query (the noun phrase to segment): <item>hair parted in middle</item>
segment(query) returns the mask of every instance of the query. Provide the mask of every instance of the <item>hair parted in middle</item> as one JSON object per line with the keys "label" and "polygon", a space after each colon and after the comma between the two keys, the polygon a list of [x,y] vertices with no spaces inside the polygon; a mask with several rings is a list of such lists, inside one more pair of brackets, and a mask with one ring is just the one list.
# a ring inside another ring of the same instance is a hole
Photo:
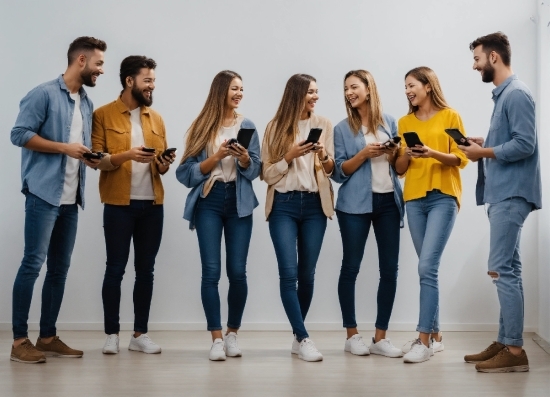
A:
{"label": "hair parted in middle", "polygon": [[241,76],[235,71],[225,70],[218,73],[214,78],[211,84],[210,90],[202,110],[186,132],[187,137],[186,140],[185,151],[181,161],[182,164],[186,159],[199,155],[209,144],[214,142],[218,132],[222,126],[225,113],[225,107],[227,95],[232,81],[236,78],[242,80]]}
{"label": "hair parted in middle", "polygon": [[[429,95],[432,103],[438,110],[446,109],[450,107],[446,101],[437,76],[433,70],[428,67],[423,66],[412,69],[405,74],[405,79],[409,76],[411,76],[423,84],[424,86],[429,85],[430,89]],[[418,110],[418,106],[414,106],[409,102],[409,109],[408,114],[416,112]]]}
{"label": "hair parted in middle", "polygon": [[[352,76],[359,78],[369,90],[369,95],[367,100],[368,112],[367,131],[370,133],[376,134],[378,127],[385,124],[383,117],[382,107],[375,81],[371,73],[366,70],[351,70],[344,76],[344,86],[347,79]],[[362,124],[361,117],[358,110],[351,106],[344,91],[344,97],[349,125],[352,131],[356,134],[360,131]]]}
{"label": "hair parted in middle", "polygon": [[298,122],[305,106],[305,99],[311,82],[317,80],[313,77],[306,74],[295,74],[287,81],[283,95],[280,104],[276,113],[272,120],[268,123],[262,144],[267,146],[270,161],[279,161],[291,147],[299,133]]}

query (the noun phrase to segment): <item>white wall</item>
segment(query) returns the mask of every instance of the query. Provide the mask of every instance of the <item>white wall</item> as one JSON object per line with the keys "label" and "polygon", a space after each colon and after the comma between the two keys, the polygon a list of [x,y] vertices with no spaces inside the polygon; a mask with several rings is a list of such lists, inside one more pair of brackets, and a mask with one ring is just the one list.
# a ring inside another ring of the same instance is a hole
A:
{"label": "white wall", "polygon": [[[97,107],[116,98],[119,92],[118,69],[121,60],[129,54],[146,54],[158,62],[154,107],[165,117],[170,145],[182,148],[183,134],[204,103],[212,77],[222,69],[234,69],[244,77],[245,95],[240,111],[255,122],[261,135],[279,102],[286,80],[296,72],[310,73],[317,78],[321,94],[317,112],[336,123],[343,118],[342,77],[349,69],[366,68],[375,75],[386,112],[400,118],[408,110],[402,82],[407,69],[426,64],[437,72],[449,103],[462,114],[468,134],[485,136],[492,108],[491,91],[494,86],[482,83],[479,74],[471,70],[472,56],[467,45],[476,37],[498,30],[506,32],[512,42],[514,71],[536,92],[536,26],[530,20],[537,7],[522,0],[502,0],[441,2],[432,0],[360,1],[305,1],[275,0],[268,3],[249,0],[189,2],[111,1],[80,2],[63,0],[45,2],[5,0],[0,23],[2,58],[1,128],[5,136],[0,172],[4,203],[0,208],[0,261],[3,267],[0,289],[0,327],[9,330],[11,321],[11,289],[23,252],[24,197],[20,192],[19,166],[20,150],[10,145],[7,137],[18,112],[18,102],[33,86],[56,77],[66,68],[65,54],[69,43],[79,35],[93,35],[108,42],[104,77],[100,76],[97,87],[88,91]],[[469,165],[463,172],[463,205],[443,259],[440,273],[441,321],[444,330],[471,330],[494,329],[498,319],[498,303],[495,289],[486,273],[488,222],[483,208],[474,206],[476,167]],[[181,218],[187,189],[177,182],[172,169],[164,178],[166,192],[164,237],[157,260],[155,287],[150,320],[152,329],[206,329],[200,299],[200,263],[196,236]],[[105,260],[101,206],[97,192],[98,172],[88,171],[87,208],[80,216],[78,236],[59,321],[60,327],[78,329],[102,329],[101,286]],[[254,227],[248,267],[249,297],[244,317],[244,329],[289,329],[279,296],[277,266],[263,211],[266,186],[259,180],[253,183],[261,205],[254,213]],[[315,295],[308,319],[312,328],[341,328],[341,318],[337,296],[337,282],[341,258],[340,236],[335,218],[329,223],[317,271]],[[418,314],[418,292],[417,261],[407,227],[402,232],[399,279],[391,329],[415,330]],[[524,277],[527,330],[537,330],[539,318],[537,214],[528,219],[523,234]],[[367,244],[366,258],[357,283],[357,318],[363,327],[372,327],[376,316],[377,256],[373,237]],[[131,297],[133,270],[130,264],[123,285],[121,320],[128,324],[133,320]],[[37,283],[29,320],[35,328],[38,321],[43,272]],[[220,290],[225,297],[228,282],[222,279]]]}

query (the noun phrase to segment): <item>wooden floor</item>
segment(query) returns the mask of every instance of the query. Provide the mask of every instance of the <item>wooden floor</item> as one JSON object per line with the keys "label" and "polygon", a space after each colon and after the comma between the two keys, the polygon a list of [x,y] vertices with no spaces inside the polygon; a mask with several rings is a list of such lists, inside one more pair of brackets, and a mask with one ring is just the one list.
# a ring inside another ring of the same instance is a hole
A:
{"label": "wooden floor", "polygon": [[[121,334],[121,352],[117,355],[102,355],[101,350],[104,340],[104,333],[93,331],[60,331],[61,338],[71,346],[86,351],[82,359],[48,358],[47,363],[32,365],[9,361],[11,333],[0,332],[0,350],[5,353],[0,361],[0,396],[82,397],[86,396],[241,396],[393,396],[510,396],[519,397],[550,396],[550,356],[532,341],[533,334],[525,334],[525,348],[528,354],[531,371],[526,373],[494,374],[476,373],[473,364],[463,363],[464,354],[482,351],[493,339],[495,334],[484,332],[448,332],[444,334],[445,351],[420,364],[404,364],[402,359],[392,359],[378,356],[358,357],[344,352],[344,332],[313,332],[311,337],[325,357],[323,362],[307,363],[290,354],[292,336],[286,332],[241,332],[239,340],[243,354],[243,358],[229,358],[224,362],[212,362],[208,360],[210,341],[208,332],[150,332],[151,338],[162,346],[163,352],[157,356],[128,351],[129,333]],[[399,347],[414,337],[414,333],[395,332],[390,335],[394,344]],[[34,342],[37,335],[30,334]]]}

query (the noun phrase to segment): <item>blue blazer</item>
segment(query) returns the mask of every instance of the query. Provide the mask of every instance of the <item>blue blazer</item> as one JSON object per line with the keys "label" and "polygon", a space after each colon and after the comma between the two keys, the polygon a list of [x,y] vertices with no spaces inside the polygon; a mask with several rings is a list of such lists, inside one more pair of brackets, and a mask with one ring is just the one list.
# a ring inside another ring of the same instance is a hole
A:
{"label": "blue blazer", "polygon": [[[241,124],[241,128],[255,129],[248,150],[251,161],[249,167],[245,169],[239,166],[237,159],[235,159],[237,172],[236,184],[237,204],[237,212],[240,218],[251,215],[253,211],[259,204],[252,187],[252,181],[259,176],[261,169],[260,149],[259,138],[256,128],[253,122],[245,118]],[[204,175],[200,170],[200,163],[208,157],[206,148],[197,156],[188,158],[185,162],[179,165],[176,171],[176,176],[179,182],[187,187],[192,189],[189,193],[186,200],[183,218],[190,221],[190,229],[194,229],[194,213],[198,200],[202,195],[204,183],[209,179],[210,173]]]}
{"label": "blue blazer", "polygon": [[[364,135],[360,130],[357,134],[354,134],[350,127],[347,118],[336,125],[334,129],[335,168],[331,177],[335,181],[342,184],[339,189],[336,205],[336,209],[343,212],[353,214],[359,214],[370,213],[373,211],[372,188],[372,176],[371,161],[367,160],[351,175],[347,176],[342,170],[342,164],[347,160],[353,157],[366,146]],[[393,183],[395,200],[400,212],[400,226],[403,227],[404,209],[405,204],[403,199],[402,188],[395,170],[390,165],[389,170]],[[383,114],[384,121],[384,125],[380,125],[378,129],[380,136],[386,135],[388,139],[397,136],[397,125],[395,120],[391,115]]]}

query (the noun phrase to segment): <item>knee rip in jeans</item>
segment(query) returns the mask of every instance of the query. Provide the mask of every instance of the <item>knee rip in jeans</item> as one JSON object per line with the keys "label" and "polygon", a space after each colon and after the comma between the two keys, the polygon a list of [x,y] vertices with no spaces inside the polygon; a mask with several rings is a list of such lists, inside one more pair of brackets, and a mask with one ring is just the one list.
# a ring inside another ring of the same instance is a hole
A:
{"label": "knee rip in jeans", "polygon": [[498,272],[494,271],[488,271],[487,273],[492,279],[493,283],[496,283],[498,280],[500,276]]}

